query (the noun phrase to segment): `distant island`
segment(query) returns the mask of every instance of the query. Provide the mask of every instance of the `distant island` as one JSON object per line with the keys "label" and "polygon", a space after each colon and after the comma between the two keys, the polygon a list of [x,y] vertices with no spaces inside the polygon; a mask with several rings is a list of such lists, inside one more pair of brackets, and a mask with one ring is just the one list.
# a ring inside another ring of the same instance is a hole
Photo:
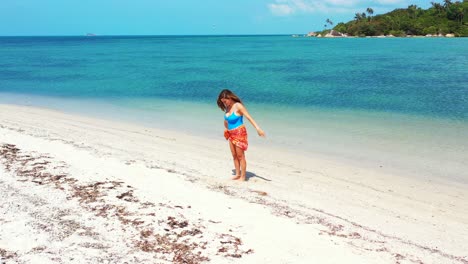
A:
{"label": "distant island", "polygon": [[441,3],[431,2],[431,7],[425,10],[415,5],[410,5],[406,8],[396,9],[385,14],[373,16],[373,8],[367,8],[365,12],[360,13],[356,13],[354,19],[346,23],[341,22],[337,24],[331,29],[327,29],[328,26],[332,27],[334,23],[329,19],[325,20],[324,30],[320,32],[310,32],[305,36],[318,37],[346,37],[350,36],[363,37],[384,37],[389,36],[402,37],[415,36],[438,37],[468,37],[468,0],[452,2],[451,0],[445,0]]}

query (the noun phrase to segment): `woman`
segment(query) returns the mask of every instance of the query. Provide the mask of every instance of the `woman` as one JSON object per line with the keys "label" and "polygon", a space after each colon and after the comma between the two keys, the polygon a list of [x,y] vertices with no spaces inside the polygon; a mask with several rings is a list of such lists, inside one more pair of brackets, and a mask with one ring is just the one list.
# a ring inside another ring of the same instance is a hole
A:
{"label": "woman", "polygon": [[245,181],[246,179],[246,161],[244,152],[248,149],[247,131],[243,123],[243,116],[245,116],[255,128],[259,136],[265,137],[265,132],[261,129],[250,115],[240,99],[240,98],[228,89],[223,89],[218,97],[217,103],[220,109],[225,112],[224,119],[224,124],[225,128],[224,135],[229,142],[230,147],[233,157],[236,175],[231,179]]}

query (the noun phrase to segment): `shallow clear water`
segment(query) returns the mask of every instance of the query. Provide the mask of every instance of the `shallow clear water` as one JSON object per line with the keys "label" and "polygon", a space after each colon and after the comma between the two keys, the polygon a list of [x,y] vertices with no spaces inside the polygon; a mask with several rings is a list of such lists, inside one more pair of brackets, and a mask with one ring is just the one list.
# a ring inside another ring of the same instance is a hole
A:
{"label": "shallow clear water", "polygon": [[252,145],[273,145],[306,153],[318,153],[391,166],[423,169],[427,172],[459,178],[468,178],[460,169],[465,168],[468,153],[468,39],[422,38],[396,38],[380,39],[366,38],[334,39],[292,38],[288,36],[247,36],[181,37],[80,37],[0,38],[0,102],[42,106],[101,117],[142,123],[146,125],[179,130],[193,134],[211,137],[222,137],[222,113],[214,103],[221,88],[230,88],[243,99],[250,112],[268,134],[268,141],[258,140],[249,126]]}

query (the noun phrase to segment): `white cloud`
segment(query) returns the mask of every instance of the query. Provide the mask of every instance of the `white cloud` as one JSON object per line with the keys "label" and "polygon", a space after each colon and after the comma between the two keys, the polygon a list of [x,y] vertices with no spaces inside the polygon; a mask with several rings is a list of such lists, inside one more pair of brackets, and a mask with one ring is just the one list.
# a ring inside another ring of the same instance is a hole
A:
{"label": "white cloud", "polygon": [[304,1],[302,0],[290,0],[297,9],[303,12],[311,12],[317,9],[317,3]]}
{"label": "white cloud", "polygon": [[325,2],[335,6],[353,6],[359,2],[360,1],[354,0],[326,0]]}
{"label": "white cloud", "polygon": [[402,3],[405,1],[401,0],[378,0],[375,2],[377,2],[383,5],[390,5]]}
{"label": "white cloud", "polygon": [[404,2],[406,0],[370,0],[366,1],[358,0],[274,0],[275,2],[268,5],[270,10],[273,15],[284,16],[291,15],[297,13],[311,13],[315,12],[326,13],[339,13],[354,12],[355,8],[359,6],[371,6],[372,4],[383,5],[392,5]]}
{"label": "white cloud", "polygon": [[275,2],[268,5],[270,10],[273,15],[283,16],[287,16],[296,13],[302,13],[323,12],[327,13],[332,12],[344,12],[349,11],[349,7],[359,1],[355,0],[327,0],[323,1],[317,0],[275,0]]}
{"label": "white cloud", "polygon": [[269,4],[268,6],[270,10],[274,15],[281,16],[287,16],[292,14],[293,12],[294,14],[294,9],[290,6],[286,4]]}

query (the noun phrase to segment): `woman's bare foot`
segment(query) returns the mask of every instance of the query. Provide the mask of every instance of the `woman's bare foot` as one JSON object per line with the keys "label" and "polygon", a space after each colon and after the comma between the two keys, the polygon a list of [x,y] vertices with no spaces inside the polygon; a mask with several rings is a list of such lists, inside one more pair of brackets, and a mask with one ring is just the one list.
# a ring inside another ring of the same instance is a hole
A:
{"label": "woman's bare foot", "polygon": [[246,181],[246,178],[244,177],[240,177],[240,175],[238,179],[241,181]]}
{"label": "woman's bare foot", "polygon": [[241,176],[239,175],[237,175],[233,177],[232,180],[236,180],[240,179]]}

